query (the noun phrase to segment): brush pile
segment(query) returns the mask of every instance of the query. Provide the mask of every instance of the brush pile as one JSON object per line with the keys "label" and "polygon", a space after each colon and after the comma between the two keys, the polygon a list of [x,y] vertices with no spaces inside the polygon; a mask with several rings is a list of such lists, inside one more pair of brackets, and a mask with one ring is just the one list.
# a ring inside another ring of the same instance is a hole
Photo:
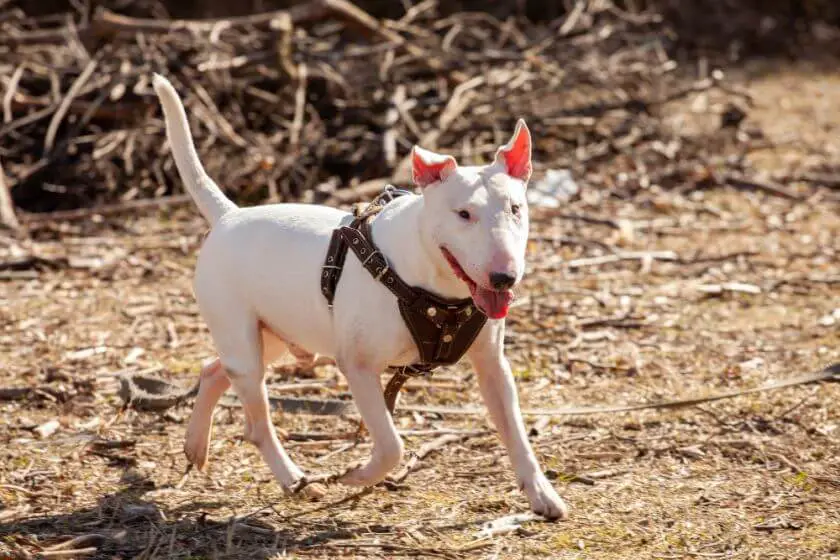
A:
{"label": "brush pile", "polygon": [[[588,184],[629,194],[656,184],[666,188],[722,179],[709,169],[722,165],[741,174],[737,160],[715,161],[710,145],[743,141],[748,132],[737,132],[750,98],[724,85],[723,74],[701,64],[680,65],[673,59],[676,36],[656,11],[629,12],[606,0],[581,2],[559,19],[539,24],[512,17],[501,21],[488,13],[464,12],[442,17],[435,0],[421,1],[396,20],[378,20],[347,0],[311,0],[281,11],[216,20],[172,20],[137,17],[139,7],[117,13],[101,8],[92,12],[32,17],[21,9],[6,9],[0,19],[0,81],[3,85],[0,154],[6,187],[18,211],[41,212],[147,199],[163,199],[182,189],[165,141],[161,114],[149,81],[153,72],[165,73],[185,100],[201,157],[210,174],[241,204],[280,200],[348,201],[369,195],[389,180],[405,186],[409,179],[405,158],[413,144],[451,152],[464,164],[489,158],[509,134],[517,117],[525,117],[539,141],[536,146],[537,169],[568,168]],[[721,112],[720,127],[711,138],[684,135],[664,122],[660,109],[672,100],[712,89],[733,100]]]}

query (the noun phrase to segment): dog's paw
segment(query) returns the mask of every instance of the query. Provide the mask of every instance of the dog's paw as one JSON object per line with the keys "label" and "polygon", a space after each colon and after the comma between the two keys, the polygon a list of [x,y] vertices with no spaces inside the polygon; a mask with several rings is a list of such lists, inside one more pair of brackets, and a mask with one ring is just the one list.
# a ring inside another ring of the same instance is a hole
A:
{"label": "dog's paw", "polygon": [[319,500],[327,495],[327,489],[323,484],[316,482],[308,484],[294,493],[305,497],[312,500]]}
{"label": "dog's paw", "polygon": [[295,495],[300,495],[312,499],[317,500],[325,496],[327,492],[326,488],[321,482],[326,480],[328,477],[320,476],[309,477],[305,476],[301,476],[295,482],[288,486],[284,485],[282,487],[285,494],[290,496]]}
{"label": "dog's paw", "polygon": [[568,508],[563,500],[557,493],[544,474],[540,473],[523,482],[521,486],[528,498],[533,512],[548,519],[566,519],[568,516]]}
{"label": "dog's paw", "polygon": [[365,487],[372,486],[384,480],[389,470],[380,468],[376,463],[371,462],[367,464],[359,466],[354,466],[349,468],[337,478],[338,482],[348,486]]}
{"label": "dog's paw", "polygon": [[184,446],[184,452],[188,461],[200,471],[203,471],[207,463],[209,448],[209,441],[206,439],[198,438],[191,434],[188,434]]}

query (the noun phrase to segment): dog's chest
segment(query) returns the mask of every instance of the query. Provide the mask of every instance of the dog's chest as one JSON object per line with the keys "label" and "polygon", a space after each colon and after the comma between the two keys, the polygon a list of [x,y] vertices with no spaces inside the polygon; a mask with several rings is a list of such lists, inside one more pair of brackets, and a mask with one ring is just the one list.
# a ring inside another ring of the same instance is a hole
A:
{"label": "dog's chest", "polygon": [[396,298],[383,286],[375,282],[356,259],[349,257],[344,265],[344,271],[336,290],[333,312],[338,353],[343,354],[344,359],[352,355],[353,359],[374,364],[378,367],[384,367],[398,365],[408,365],[419,360],[419,352],[406,325],[401,316]]}
{"label": "dog's chest", "polygon": [[[402,279],[373,241],[369,223],[383,206],[373,205],[374,209],[367,215],[359,216],[348,225],[339,227],[333,233],[322,271],[321,288],[328,303],[334,308],[337,285],[341,286],[346,282],[339,282],[346,266],[348,274],[352,274],[351,285],[372,287],[374,291],[366,290],[362,292],[377,299],[368,303],[356,294],[349,295],[352,299],[347,301],[352,318],[344,328],[350,330],[353,343],[347,348],[360,347],[359,353],[370,353],[361,342],[370,339],[382,341],[378,350],[372,352],[377,358],[377,366],[410,366],[414,372],[429,371],[437,367],[456,363],[469,348],[487,320],[470,299],[446,300],[420,288],[412,287]],[[377,322],[369,320],[385,310],[389,311],[387,319]],[[384,332],[368,336],[364,334],[367,330]],[[385,343],[392,338],[393,344]]]}

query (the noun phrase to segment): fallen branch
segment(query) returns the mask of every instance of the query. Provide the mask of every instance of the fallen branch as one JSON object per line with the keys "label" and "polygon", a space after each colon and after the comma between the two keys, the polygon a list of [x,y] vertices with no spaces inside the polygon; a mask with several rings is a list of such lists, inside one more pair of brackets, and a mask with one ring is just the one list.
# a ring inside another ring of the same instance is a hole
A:
{"label": "fallen branch", "polygon": [[840,189],[840,174],[809,173],[800,174],[778,175],[774,176],[774,181],[783,183],[798,182],[813,184],[831,189]]}
{"label": "fallen branch", "polygon": [[[627,412],[648,409],[659,409],[680,408],[742,396],[819,382],[840,382],[840,363],[836,363],[816,373],[807,374],[768,383],[757,388],[727,391],[704,397],[691,397],[680,399],[650,403],[596,407],[569,407],[550,409],[523,409],[521,414],[529,416],[557,416],[584,415]],[[476,416],[482,416],[486,414],[485,409],[429,406],[421,405],[408,405],[401,407],[404,411],[447,415]]]}
{"label": "fallen branch", "polygon": [[595,317],[581,320],[575,323],[576,327],[585,329],[588,328],[605,327],[626,328],[640,328],[646,326],[648,323],[642,319],[634,318],[627,314],[617,315],[619,316],[607,317]]}
{"label": "fallen branch", "polygon": [[617,221],[612,219],[581,214],[558,212],[548,209],[535,209],[533,218],[557,218],[574,221],[580,221],[595,225],[604,225],[617,230],[621,230],[621,224]]}
{"label": "fallen branch", "polygon": [[166,410],[175,406],[194,396],[198,393],[199,383],[189,389],[182,389],[173,384],[150,376],[133,373],[126,373],[119,377],[119,389],[118,393],[125,406],[141,410],[158,411]]}
{"label": "fallen branch", "polygon": [[706,284],[697,286],[698,291],[711,295],[718,295],[725,292],[742,293],[755,295],[763,293],[760,287],[752,284],[733,282],[728,283],[718,284]]}
{"label": "fallen branch", "polygon": [[88,548],[76,549],[69,549],[47,550],[41,551],[38,556],[49,558],[78,558],[78,557],[96,553],[98,549],[95,547],[86,547]]}
{"label": "fallen branch", "polygon": [[771,195],[794,201],[803,201],[802,197],[779,185],[768,182],[762,182],[755,179],[749,179],[739,174],[731,173],[726,173],[723,178],[724,183],[735,188],[760,191]]}
{"label": "fallen branch", "polygon": [[92,23],[95,33],[101,36],[116,33],[121,33],[133,35],[137,33],[158,34],[166,34],[179,31],[202,32],[210,33],[215,30],[243,26],[268,27],[273,20],[286,16],[295,24],[322,20],[329,15],[329,1],[316,0],[311,2],[294,6],[287,10],[280,10],[244,16],[217,19],[199,20],[184,19],[170,20],[137,18],[121,15],[104,8],[97,10]]}
{"label": "fallen branch", "polygon": [[578,268],[596,266],[630,260],[638,260],[642,261],[649,260],[669,261],[672,262],[678,260],[678,255],[672,251],[648,251],[644,252],[626,252],[596,257],[589,257],[571,260],[565,263],[568,268]]}
{"label": "fallen branch", "polygon": [[23,214],[22,221],[27,225],[34,225],[46,223],[67,222],[89,219],[93,216],[108,216],[129,213],[133,214],[150,209],[159,209],[183,205],[193,202],[189,195],[185,194],[144,200],[135,200],[96,207],[34,214]]}

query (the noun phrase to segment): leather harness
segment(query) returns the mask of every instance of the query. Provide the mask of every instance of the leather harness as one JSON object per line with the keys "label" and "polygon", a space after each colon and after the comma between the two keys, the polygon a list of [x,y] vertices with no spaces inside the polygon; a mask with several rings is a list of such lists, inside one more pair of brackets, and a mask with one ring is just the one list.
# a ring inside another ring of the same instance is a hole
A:
{"label": "leather harness", "polygon": [[427,375],[440,366],[451,365],[459,361],[470,347],[488,319],[475,305],[471,298],[452,300],[445,299],[425,290],[410,286],[397,275],[374,243],[371,224],[377,214],[392,200],[410,192],[389,186],[369,204],[354,206],[352,222],[334,229],[321,274],[321,288],[331,310],[348,249],[352,250],[363,266],[375,279],[387,287],[397,297],[400,313],[418,349],[420,362],[406,366],[392,366],[387,369],[394,374],[383,392],[389,412],[393,414],[397,396],[404,383],[411,377]]}

